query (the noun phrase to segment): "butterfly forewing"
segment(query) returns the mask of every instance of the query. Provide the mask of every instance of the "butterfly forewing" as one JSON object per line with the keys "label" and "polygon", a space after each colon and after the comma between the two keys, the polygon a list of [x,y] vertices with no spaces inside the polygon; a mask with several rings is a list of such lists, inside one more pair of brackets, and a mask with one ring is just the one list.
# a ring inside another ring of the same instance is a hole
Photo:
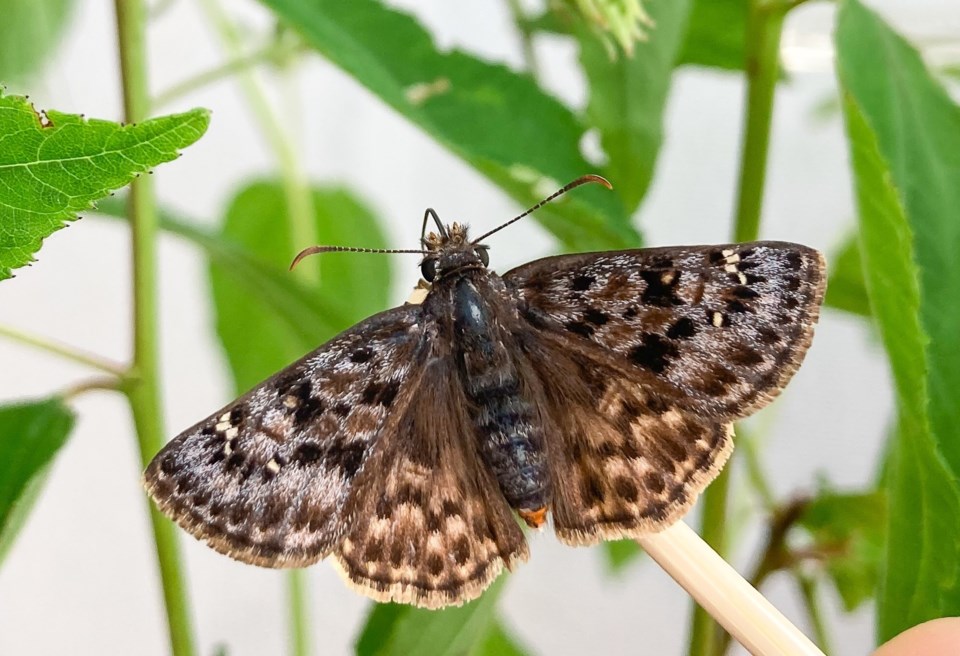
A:
{"label": "butterfly forewing", "polygon": [[368,461],[412,397],[429,347],[419,306],[404,306],[369,318],[334,339],[171,441],[154,459],[144,474],[145,486],[160,508],[181,526],[217,550],[245,562],[272,567],[303,566],[326,556],[338,543],[346,527],[341,512],[356,479]]}
{"label": "butterfly forewing", "polygon": [[726,422],[748,415],[771,400],[795,371],[810,342],[824,291],[823,259],[817,250],[777,241],[740,244],[664,248],[558,256],[535,261],[504,274],[504,280],[517,296],[520,312],[539,336],[563,350],[575,349],[615,369],[653,395],[704,417]]}

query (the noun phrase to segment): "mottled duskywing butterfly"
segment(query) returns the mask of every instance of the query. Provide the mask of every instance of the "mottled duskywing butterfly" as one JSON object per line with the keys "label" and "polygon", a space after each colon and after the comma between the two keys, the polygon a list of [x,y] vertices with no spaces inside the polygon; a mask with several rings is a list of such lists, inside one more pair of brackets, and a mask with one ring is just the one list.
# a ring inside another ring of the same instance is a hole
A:
{"label": "mottled duskywing butterfly", "polygon": [[[721,468],[732,449],[730,424],[767,404],[793,374],[809,344],[824,290],[824,263],[817,250],[781,242],[659,248],[556,256],[534,261],[499,276],[488,269],[487,246],[468,239],[466,226],[442,224],[429,209],[439,231],[423,237],[422,276],[433,285],[422,304],[397,307],[360,322],[176,438],[157,455],[144,474],[146,487],[163,512],[214,549],[245,562],[272,567],[304,567],[331,554],[352,586],[374,598],[435,608],[476,598],[502,570],[528,558],[527,545],[513,510],[530,526],[541,527],[550,512],[559,539],[575,546],[658,531],[680,518]],[[606,182],[587,175],[551,197],[584,182]],[[350,249],[315,247],[304,253]]]}

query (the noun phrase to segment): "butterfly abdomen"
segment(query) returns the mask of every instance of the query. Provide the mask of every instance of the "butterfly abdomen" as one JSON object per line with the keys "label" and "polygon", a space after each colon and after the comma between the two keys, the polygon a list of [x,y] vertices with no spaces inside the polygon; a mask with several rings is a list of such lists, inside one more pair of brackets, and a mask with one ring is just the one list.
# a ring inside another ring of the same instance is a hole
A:
{"label": "butterfly abdomen", "polygon": [[542,439],[542,428],[533,407],[524,396],[519,376],[508,350],[500,338],[500,329],[491,315],[490,309],[471,280],[465,278],[458,281],[454,293],[454,317],[455,341],[465,393],[471,402],[470,413],[477,431],[481,456],[496,477],[504,496],[514,509],[536,511],[546,506],[549,491]]}

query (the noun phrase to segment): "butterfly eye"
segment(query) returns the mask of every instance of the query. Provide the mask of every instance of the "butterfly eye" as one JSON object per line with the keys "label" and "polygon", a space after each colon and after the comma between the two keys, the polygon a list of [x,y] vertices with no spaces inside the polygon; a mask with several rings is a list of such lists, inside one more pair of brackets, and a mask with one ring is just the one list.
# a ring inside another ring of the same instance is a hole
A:
{"label": "butterfly eye", "polygon": [[489,253],[487,247],[477,247],[476,252],[484,267],[489,267]]}
{"label": "butterfly eye", "polygon": [[437,260],[434,258],[424,260],[421,264],[421,272],[424,279],[428,282],[433,282],[436,276]]}

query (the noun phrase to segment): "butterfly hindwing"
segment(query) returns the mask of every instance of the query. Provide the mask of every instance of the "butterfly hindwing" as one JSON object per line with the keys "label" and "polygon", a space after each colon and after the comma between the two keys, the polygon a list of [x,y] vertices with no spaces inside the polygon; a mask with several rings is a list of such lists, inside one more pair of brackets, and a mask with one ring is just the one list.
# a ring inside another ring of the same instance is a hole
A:
{"label": "butterfly hindwing", "polygon": [[530,365],[524,371],[540,399],[548,436],[546,450],[552,490],[551,513],[558,538],[570,544],[583,545],[659,531],[681,518],[725,463],[732,450],[732,425],[718,423],[664,402],[656,393],[623,378],[617,371],[578,352],[553,349],[543,342],[532,342],[525,347],[525,356]]}
{"label": "butterfly hindwing", "polygon": [[257,565],[275,567],[302,566],[323,558],[337,545],[345,529],[341,510],[352,488],[384,434],[388,434],[412,396],[428,349],[420,306],[403,306],[364,320],[174,439],[156,456],[144,474],[145,485],[160,509],[193,535],[231,557]]}
{"label": "butterfly hindwing", "polygon": [[405,410],[392,439],[371,458],[370,466],[363,472],[343,511],[350,517],[351,527],[334,554],[341,570],[357,589],[376,600],[409,603],[430,608],[463,603],[478,596],[504,568],[526,560],[528,552],[524,536],[489,470],[480,462],[472,424],[466,412],[466,401],[450,359],[434,359],[422,379],[418,393]]}
{"label": "butterfly hindwing", "polygon": [[793,374],[810,343],[824,289],[824,262],[819,252],[801,245],[776,242],[756,242],[741,244],[660,248],[548,257],[514,269],[502,277],[519,302],[520,313],[541,338],[552,342],[559,349],[576,349],[673,403],[702,417],[726,423],[749,414],[770,401]]}

